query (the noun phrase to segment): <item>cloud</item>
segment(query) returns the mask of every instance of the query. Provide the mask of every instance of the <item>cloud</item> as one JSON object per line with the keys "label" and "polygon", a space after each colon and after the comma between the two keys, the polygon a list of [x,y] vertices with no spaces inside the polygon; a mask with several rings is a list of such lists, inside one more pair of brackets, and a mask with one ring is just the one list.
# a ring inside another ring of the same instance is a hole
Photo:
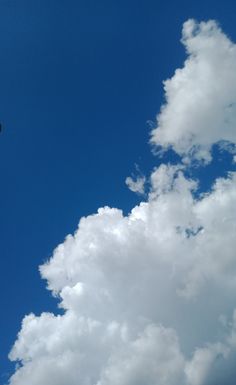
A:
{"label": "cloud", "polygon": [[123,384],[136,385],[150,383],[155,385],[174,384],[182,379],[182,372],[184,364],[184,359],[180,351],[178,340],[174,331],[160,326],[149,325],[137,339],[126,344],[121,351],[116,352],[111,358],[109,364],[103,372],[98,385],[118,385]]}
{"label": "cloud", "polygon": [[[236,303],[235,298],[236,278],[235,242],[236,220],[236,173],[230,172],[226,178],[218,178],[209,192],[201,196],[196,195],[197,183],[186,176],[186,165],[162,164],[151,173],[148,199],[138,205],[126,216],[118,209],[106,207],[100,208],[97,213],[81,219],[77,230],[55,249],[50,260],[40,267],[40,273],[47,282],[48,289],[58,298],[63,315],[44,313],[39,316],[31,314],[24,318],[20,332],[10,354],[10,359],[21,363],[9,381],[10,385],[176,385],[211,385],[216,383],[219,373],[228,372],[235,376],[236,334]],[[217,110],[223,99],[228,101],[236,92],[235,79],[225,84],[227,72],[232,79],[232,61],[235,55],[235,49],[213,21],[197,24],[191,20],[184,24],[183,41],[190,55],[182,70],[178,70],[172,79],[166,83],[167,103],[159,116],[159,129],[153,131],[153,142],[164,147],[172,146],[182,157],[191,156],[209,160],[211,144],[223,139],[235,142],[232,121],[226,128],[219,124],[214,115],[216,111],[222,123],[225,118],[225,109]],[[205,101],[214,96],[208,104],[209,111],[204,110],[199,93],[205,96]],[[222,61],[222,78],[216,79],[220,57]],[[215,79],[215,90],[221,89],[221,95],[215,96],[212,77]],[[194,72],[201,81],[198,86]],[[172,119],[177,110],[175,125]]]}
{"label": "cloud", "polygon": [[126,184],[131,191],[136,193],[143,194],[145,193],[144,187],[146,179],[145,177],[137,177],[135,181],[132,177],[127,177],[125,181]]}
{"label": "cloud", "polygon": [[145,195],[145,191],[146,177],[145,177],[140,169],[138,164],[135,164],[135,173],[131,175],[133,176],[131,177],[127,177],[125,181],[126,184],[131,191],[136,193],[140,195]]}
{"label": "cloud", "polygon": [[157,118],[157,128],[152,131],[151,143],[166,149],[170,147],[182,156],[191,157],[207,162],[211,160],[211,148],[213,144],[222,141],[236,143],[235,121],[236,117],[236,78],[235,74],[236,60],[236,47],[221,30],[215,21],[211,21],[198,23],[193,20],[189,20],[183,24],[182,41],[188,56],[182,68],[176,70],[174,76],[164,82],[166,103],[162,107],[161,111]]}
{"label": "cloud", "polygon": [[196,350],[192,359],[189,363],[187,363],[185,367],[185,371],[187,378],[189,384],[194,385],[201,385],[204,381],[209,371],[211,366],[216,358],[221,356],[227,358],[228,352],[229,354],[229,349],[224,345],[220,343],[215,343],[217,344],[210,345],[206,347],[200,348]]}

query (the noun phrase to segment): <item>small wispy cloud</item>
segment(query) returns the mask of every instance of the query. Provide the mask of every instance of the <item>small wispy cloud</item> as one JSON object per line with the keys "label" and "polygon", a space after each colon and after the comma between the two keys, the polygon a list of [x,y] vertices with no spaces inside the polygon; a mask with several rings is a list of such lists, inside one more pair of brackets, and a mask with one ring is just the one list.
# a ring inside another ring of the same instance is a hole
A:
{"label": "small wispy cloud", "polygon": [[144,189],[146,179],[143,175],[142,177],[139,176],[135,179],[134,179],[131,177],[127,177],[125,181],[125,182],[129,189],[133,192],[138,193],[142,195],[145,193],[145,187]]}

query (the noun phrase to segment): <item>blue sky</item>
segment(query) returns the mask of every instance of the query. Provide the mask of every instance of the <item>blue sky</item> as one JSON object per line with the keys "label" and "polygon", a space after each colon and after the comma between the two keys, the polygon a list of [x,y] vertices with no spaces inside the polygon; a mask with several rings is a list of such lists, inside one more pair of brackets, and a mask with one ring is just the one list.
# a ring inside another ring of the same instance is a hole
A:
{"label": "blue sky", "polygon": [[[135,163],[145,175],[161,162],[151,152],[148,144],[150,132],[148,121],[154,121],[163,101],[163,80],[172,76],[176,68],[181,67],[185,58],[184,48],[180,43],[182,23],[191,17],[200,20],[217,19],[224,31],[232,40],[236,42],[235,13],[235,1],[175,1],[102,1],[42,0],[26,1],[0,0],[0,119],[4,128],[0,138],[1,200],[0,204],[1,250],[2,271],[0,283],[2,314],[0,321],[1,339],[0,358],[1,384],[5,384],[8,374],[12,373],[14,365],[9,363],[7,356],[15,340],[24,316],[33,311],[37,316],[43,311],[58,312],[57,302],[45,288],[46,282],[40,278],[38,267],[50,257],[54,248],[63,241],[66,234],[74,232],[81,217],[96,212],[97,208],[106,205],[123,209],[126,214],[140,201],[140,197],[130,192],[125,183],[125,178],[135,172]],[[210,186],[209,180],[216,175],[223,175],[226,169],[233,168],[224,155],[222,160],[216,160],[207,168],[191,172],[201,173],[203,190]]]}

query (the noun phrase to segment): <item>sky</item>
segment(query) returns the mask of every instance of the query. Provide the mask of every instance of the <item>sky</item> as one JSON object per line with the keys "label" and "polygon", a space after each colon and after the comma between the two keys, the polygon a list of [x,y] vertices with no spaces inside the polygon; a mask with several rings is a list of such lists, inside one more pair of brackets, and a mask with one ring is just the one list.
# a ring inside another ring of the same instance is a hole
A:
{"label": "sky", "polygon": [[235,245],[236,162],[234,158],[236,139],[236,37],[234,1],[122,1],[0,0],[0,118],[3,128],[0,138],[1,199],[0,204],[1,264],[0,297],[2,312],[0,319],[0,385],[7,385],[177,385],[234,385],[236,352]]}

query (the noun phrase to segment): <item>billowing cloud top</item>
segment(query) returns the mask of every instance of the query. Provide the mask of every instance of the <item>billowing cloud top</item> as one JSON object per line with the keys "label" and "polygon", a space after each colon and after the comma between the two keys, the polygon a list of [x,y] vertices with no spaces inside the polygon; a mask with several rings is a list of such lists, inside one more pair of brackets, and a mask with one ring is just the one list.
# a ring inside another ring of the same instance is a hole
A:
{"label": "billowing cloud top", "polygon": [[[60,299],[60,306],[64,311],[63,315],[44,313],[37,317],[33,313],[24,318],[21,329],[9,358],[20,363],[10,380],[9,385],[202,385],[231,384],[226,376],[235,376],[236,340],[236,269],[235,246],[236,218],[234,211],[236,204],[236,173],[229,173],[227,178],[217,178],[210,192],[200,197],[196,197],[197,182],[186,178],[184,165],[162,165],[151,173],[148,200],[137,205],[127,217],[120,210],[108,207],[100,208],[96,214],[81,219],[75,235],[68,235],[63,243],[56,248],[50,260],[40,267],[41,276],[47,280],[48,288]],[[167,101],[158,118],[159,128],[153,131],[152,142],[163,148],[171,146],[184,158],[192,156],[209,161],[211,145],[221,140],[236,142],[236,133],[234,126],[236,79],[234,72],[236,61],[235,47],[212,21],[198,24],[189,20],[184,24],[183,37],[189,56],[182,70],[177,71],[172,79],[165,83]],[[133,190],[143,192],[144,180],[139,184],[129,179],[128,183]]]}
{"label": "billowing cloud top", "polygon": [[186,49],[188,56],[182,69],[177,69],[173,77],[164,82],[166,102],[157,118],[158,127],[152,131],[151,143],[166,148],[172,147],[179,155],[194,156],[207,162],[211,159],[210,151],[213,144],[222,141],[229,141],[236,145],[236,132],[235,128],[236,116],[236,78],[235,74],[236,62],[236,47],[219,28],[215,21],[197,23],[193,20],[189,20],[183,25],[182,42]]}

